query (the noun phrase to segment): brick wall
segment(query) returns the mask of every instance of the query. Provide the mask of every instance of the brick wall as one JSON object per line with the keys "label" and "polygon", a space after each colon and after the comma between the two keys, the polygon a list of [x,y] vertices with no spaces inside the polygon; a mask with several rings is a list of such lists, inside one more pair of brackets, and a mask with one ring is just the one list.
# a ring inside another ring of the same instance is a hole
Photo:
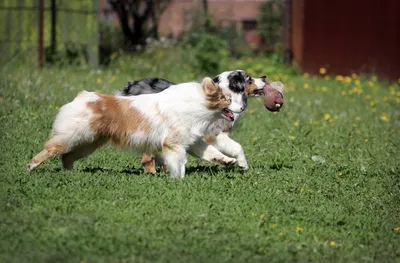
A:
{"label": "brick wall", "polygon": [[[256,20],[259,13],[259,8],[262,3],[270,0],[208,0],[208,9],[210,14],[220,26],[226,26],[234,23],[238,30],[242,30],[244,20]],[[160,18],[159,31],[160,35],[163,36],[179,37],[183,33],[188,30],[191,24],[191,20],[190,17],[202,11],[202,0],[173,0],[172,2],[164,12]],[[100,19],[111,23],[118,24],[118,20],[115,15],[109,13],[110,8],[108,5],[107,0],[100,0]],[[250,43],[258,43],[259,39],[255,29],[249,29],[245,31],[245,40]]]}

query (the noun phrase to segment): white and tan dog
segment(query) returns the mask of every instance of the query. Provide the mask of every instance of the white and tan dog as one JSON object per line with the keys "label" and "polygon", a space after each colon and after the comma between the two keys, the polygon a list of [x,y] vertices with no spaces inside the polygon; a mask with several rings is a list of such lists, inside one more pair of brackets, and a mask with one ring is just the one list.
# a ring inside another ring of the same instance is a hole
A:
{"label": "white and tan dog", "polygon": [[44,150],[34,157],[27,166],[29,172],[48,159],[61,155],[63,169],[72,169],[75,161],[85,157],[92,153],[98,148],[108,142],[121,147],[152,155],[162,151],[165,163],[172,177],[177,178],[183,178],[185,174],[186,154],[190,153],[203,159],[225,165],[235,164],[236,159],[225,156],[212,146],[207,144],[203,139],[210,124],[221,118],[232,120],[234,113],[227,108],[232,104],[230,91],[222,89],[209,78],[204,78],[202,83],[186,83],[174,85],[160,93],[128,97],[108,95],[84,91],[79,93],[73,101],[61,107],[53,125],[53,129],[49,140],[45,143]]}
{"label": "white and tan dog", "polygon": [[[226,155],[236,159],[238,166],[244,169],[248,169],[247,161],[242,146],[231,138],[229,137],[233,127],[242,113],[247,107],[247,98],[250,97],[262,96],[264,87],[269,84],[265,76],[254,78],[242,70],[235,70],[233,71],[225,71],[216,76],[213,80],[216,83],[224,90],[229,91],[232,95],[232,104],[228,107],[235,112],[234,116],[231,120],[223,119],[219,119],[212,123],[208,129],[205,139],[208,143],[216,147],[221,152]],[[125,88],[116,94],[126,96],[133,96],[143,94],[152,94],[162,92],[176,84],[165,79],[155,78],[147,78],[129,82]],[[156,165],[162,167],[162,170],[165,170],[164,162],[160,156],[152,156],[145,154],[142,159],[142,162],[145,172],[152,173],[156,173]],[[238,114],[237,108],[238,104],[240,110]]]}

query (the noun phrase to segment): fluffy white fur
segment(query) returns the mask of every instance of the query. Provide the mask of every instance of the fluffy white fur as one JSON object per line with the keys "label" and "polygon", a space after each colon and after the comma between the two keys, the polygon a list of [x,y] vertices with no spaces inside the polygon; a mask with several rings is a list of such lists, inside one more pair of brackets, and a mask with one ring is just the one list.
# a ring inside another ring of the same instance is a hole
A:
{"label": "fluffy white fur", "polygon": [[[185,172],[186,154],[190,153],[203,159],[227,165],[234,164],[237,160],[224,155],[203,140],[210,124],[223,117],[222,109],[232,104],[240,111],[240,107],[231,102],[231,93],[227,90],[223,90],[213,83],[210,78],[205,78],[201,84],[193,82],[175,85],[159,93],[128,97],[120,96],[109,96],[91,92],[83,91],[71,102],[62,107],[54,122],[50,139],[46,142],[44,150],[34,157],[27,167],[29,172],[45,161],[58,155],[62,155],[63,168],[70,170],[73,166],[73,162],[90,154],[105,143],[110,142],[122,147],[145,153],[152,154],[162,151],[165,163],[172,177],[177,178],[184,178]],[[219,93],[219,102],[210,107],[210,98],[206,96],[214,94]]]}

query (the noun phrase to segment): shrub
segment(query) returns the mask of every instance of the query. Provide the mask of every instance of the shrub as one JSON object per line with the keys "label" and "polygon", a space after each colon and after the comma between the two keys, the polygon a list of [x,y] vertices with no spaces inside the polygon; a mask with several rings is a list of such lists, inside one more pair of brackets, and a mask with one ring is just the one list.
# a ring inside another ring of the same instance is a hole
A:
{"label": "shrub", "polygon": [[195,60],[190,62],[193,68],[200,73],[209,74],[213,74],[220,71],[229,55],[228,49],[227,42],[214,34],[203,29],[196,32],[190,34],[184,39],[183,44],[185,48],[192,50]]}

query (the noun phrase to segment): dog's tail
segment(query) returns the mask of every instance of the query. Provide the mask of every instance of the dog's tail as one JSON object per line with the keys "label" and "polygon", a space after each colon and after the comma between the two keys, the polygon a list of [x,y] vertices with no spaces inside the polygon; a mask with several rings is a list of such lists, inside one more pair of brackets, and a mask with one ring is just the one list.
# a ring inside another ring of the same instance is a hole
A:
{"label": "dog's tail", "polygon": [[126,87],[122,90],[117,92],[116,95],[123,96],[134,96],[143,94],[147,94],[158,93],[168,88],[173,85],[175,85],[175,83],[169,81],[164,79],[158,78],[147,78],[133,81],[129,81]]}

